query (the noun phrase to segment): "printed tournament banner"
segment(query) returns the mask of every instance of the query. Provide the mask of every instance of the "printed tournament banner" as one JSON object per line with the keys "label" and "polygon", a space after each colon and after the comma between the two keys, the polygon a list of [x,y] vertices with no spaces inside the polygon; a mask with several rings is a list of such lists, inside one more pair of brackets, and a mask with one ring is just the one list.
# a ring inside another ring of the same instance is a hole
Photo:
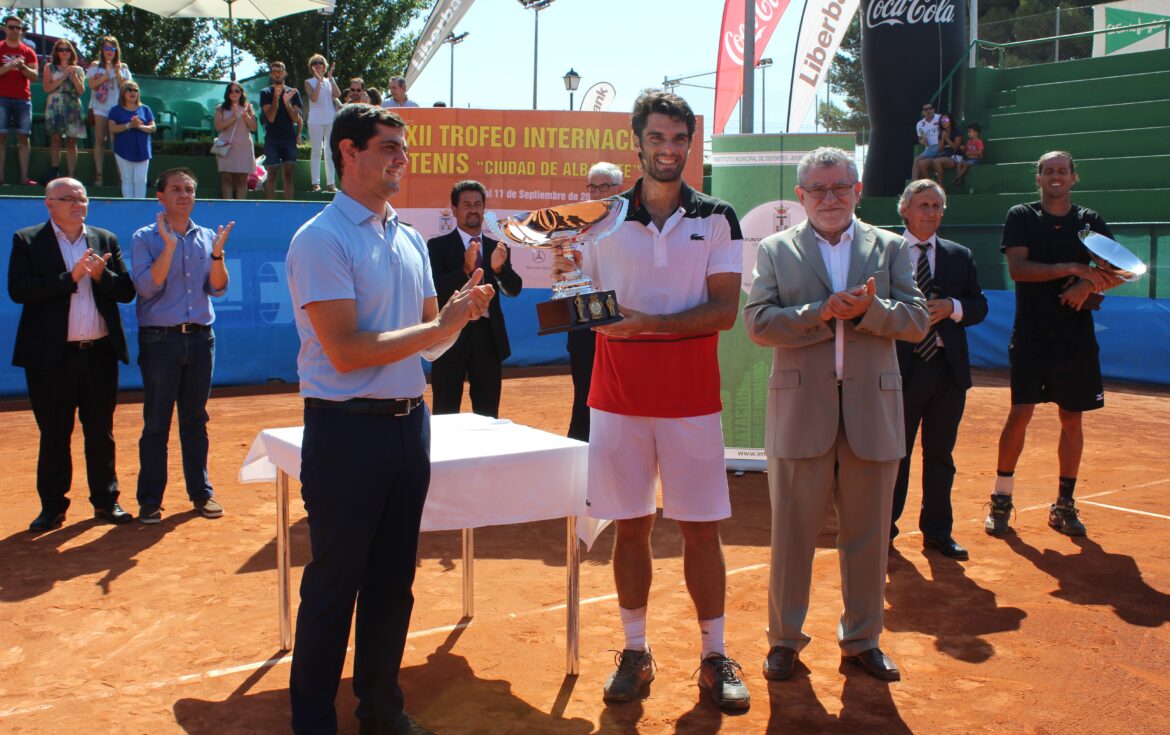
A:
{"label": "printed tournament banner", "polygon": [[[456,225],[449,196],[452,186],[460,180],[475,179],[487,188],[486,209],[501,216],[587,199],[587,172],[596,163],[604,160],[623,168],[625,186],[629,187],[641,174],[628,112],[485,110],[449,108],[396,108],[409,124],[407,138],[410,162],[402,190],[393,202],[401,217],[427,238],[449,233]],[[546,251],[512,248],[513,266],[524,281],[525,289],[551,287],[551,257]],[[702,120],[700,116],[684,177],[694,188],[702,188]]]}
{"label": "printed tournament banner", "polygon": [[[712,143],[712,194],[729,202],[738,214],[744,239],[740,309],[744,306],[752,283],[758,245],[763,238],[804,222],[805,214],[795,194],[797,163],[806,152],[822,146],[833,146],[854,151],[854,136],[850,133],[713,136]],[[757,346],[749,340],[740,318],[732,330],[721,334],[719,344],[723,428],[728,468],[734,470],[763,470],[766,466],[764,443],[768,386],[772,355],[771,350]]]}

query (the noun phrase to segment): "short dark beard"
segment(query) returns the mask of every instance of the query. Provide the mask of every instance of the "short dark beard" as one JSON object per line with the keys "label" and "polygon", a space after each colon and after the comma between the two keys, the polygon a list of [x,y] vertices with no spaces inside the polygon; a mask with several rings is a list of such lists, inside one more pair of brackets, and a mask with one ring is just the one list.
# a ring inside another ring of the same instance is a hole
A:
{"label": "short dark beard", "polygon": [[644,174],[648,177],[656,181],[663,183],[672,183],[681,180],[686,164],[689,159],[689,151],[683,158],[679,166],[678,175],[668,178],[664,178],[651,168],[655,165],[647,157],[644,149],[639,149],[639,158]]}

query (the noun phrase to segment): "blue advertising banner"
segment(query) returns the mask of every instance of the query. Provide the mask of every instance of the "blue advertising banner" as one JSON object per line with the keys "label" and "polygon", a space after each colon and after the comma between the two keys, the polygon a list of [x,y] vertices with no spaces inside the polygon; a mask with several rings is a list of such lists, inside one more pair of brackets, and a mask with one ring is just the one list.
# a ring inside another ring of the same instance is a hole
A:
{"label": "blue advertising banner", "polygon": [[[230,280],[227,295],[214,300],[216,340],[215,386],[297,381],[296,358],[299,346],[285,274],[285,255],[293,233],[325,205],[313,202],[243,202],[199,200],[192,217],[198,224],[213,227],[235,220],[236,224],[226,251]],[[533,289],[526,280],[524,291],[517,297],[503,299],[513,353],[506,366],[549,364],[567,361],[564,335],[537,337],[536,303],[551,297],[546,284],[538,282]],[[132,234],[141,227],[153,223],[161,206],[149,200],[92,200],[88,223],[115,232],[130,268]],[[10,363],[21,306],[12,302],[5,287],[0,298],[0,396],[26,395],[24,372]],[[6,273],[12,245],[11,233],[20,228],[48,221],[44,201],[38,198],[6,198],[0,201],[0,258]],[[134,303],[120,306],[132,363],[120,370],[120,388],[139,389],[143,383],[137,365],[137,326]]]}

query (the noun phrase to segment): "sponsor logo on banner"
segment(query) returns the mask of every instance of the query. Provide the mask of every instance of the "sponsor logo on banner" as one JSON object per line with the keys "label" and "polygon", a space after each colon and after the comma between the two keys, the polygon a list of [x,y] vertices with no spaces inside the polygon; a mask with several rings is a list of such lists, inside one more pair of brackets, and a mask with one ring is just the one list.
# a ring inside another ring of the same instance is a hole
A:
{"label": "sponsor logo on banner", "polygon": [[716,167],[729,166],[758,166],[797,165],[807,151],[762,151],[760,152],[724,152],[712,153],[710,159],[712,166]]}
{"label": "sponsor logo on banner", "polygon": [[[720,34],[719,55],[717,67],[715,102],[715,134],[722,134],[732,112],[743,93],[744,40],[745,26],[743,0],[726,0]],[[757,64],[788,5],[790,0],[755,0],[755,58],[752,65]]]}
{"label": "sponsor logo on banner", "polygon": [[798,34],[796,57],[791,85],[788,129],[791,133],[798,131],[815,99],[817,92],[851,22],[859,7],[859,0],[823,0],[818,3],[810,1],[806,8]]}
{"label": "sponsor logo on banner", "polygon": [[585,93],[582,99],[580,110],[585,111],[601,112],[605,110],[609,107],[616,95],[616,91],[613,85],[607,82],[598,82],[589,88]]}
{"label": "sponsor logo on banner", "polygon": [[1142,28],[1129,28],[1136,25],[1165,21],[1170,21],[1170,0],[1125,0],[1127,1],[1093,6],[1094,30],[1110,29],[1114,31],[1093,36],[1093,56],[1101,56],[1136,52],[1163,48],[1167,30],[1166,26],[1153,26]]}
{"label": "sponsor logo on banner", "polygon": [[474,0],[439,0],[432,11],[413,51],[404,79],[408,88],[413,84],[433,56],[438,47],[470,8]]}
{"label": "sponsor logo on banner", "polygon": [[955,7],[951,0],[876,0],[869,4],[865,20],[866,27],[875,28],[884,25],[905,25],[955,22]]}

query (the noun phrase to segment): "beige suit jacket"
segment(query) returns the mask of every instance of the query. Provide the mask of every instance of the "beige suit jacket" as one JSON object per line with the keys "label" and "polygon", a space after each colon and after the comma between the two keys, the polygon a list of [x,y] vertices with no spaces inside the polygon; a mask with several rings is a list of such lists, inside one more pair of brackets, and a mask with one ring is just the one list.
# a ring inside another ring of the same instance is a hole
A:
{"label": "beige suit jacket", "polygon": [[822,304],[833,292],[831,280],[811,225],[807,222],[766,238],[759,245],[754,281],[743,313],[748,334],[755,343],[773,348],[773,364],[769,385],[765,446],[767,454],[784,459],[803,459],[821,456],[830,450],[836,440],[842,407],[847,440],[855,455],[870,461],[899,460],[905,453],[903,404],[895,340],[921,341],[929,330],[929,312],[914,279],[907,244],[900,235],[856,221],[846,288],[862,286],[871,275],[875,279],[876,295],[868,311],[859,319],[845,322],[843,406],[839,405],[835,365],[835,320],[826,322],[818,316]]}

